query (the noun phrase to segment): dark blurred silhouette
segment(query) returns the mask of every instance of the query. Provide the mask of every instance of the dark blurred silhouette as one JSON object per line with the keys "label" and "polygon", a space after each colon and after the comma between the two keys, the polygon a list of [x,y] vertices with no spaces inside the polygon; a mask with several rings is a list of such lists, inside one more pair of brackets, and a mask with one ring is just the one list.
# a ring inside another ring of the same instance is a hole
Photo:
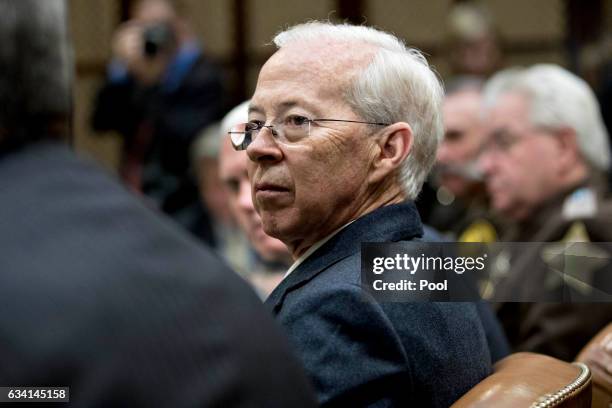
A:
{"label": "dark blurred silhouette", "polygon": [[124,144],[120,173],[125,182],[134,190],[145,194],[162,210],[186,228],[209,243],[215,243],[208,212],[200,203],[195,180],[190,168],[189,149],[199,131],[219,118],[223,108],[223,90],[220,73],[205,57],[200,46],[191,33],[185,21],[178,16],[169,0],[141,0],[132,7],[132,19],[123,24],[116,30],[112,46],[113,58],[109,66],[107,80],[97,97],[92,120],[93,127],[98,130],[116,130],[123,136]]}
{"label": "dark blurred silhouette", "polygon": [[155,214],[94,165],[78,159],[59,139],[65,136],[70,109],[70,51],[67,39],[65,3],[61,0],[0,0],[0,169],[0,272],[0,344],[2,348],[0,386],[70,386],[71,406],[217,407],[238,406],[276,407],[313,406],[309,385],[280,334],[253,291],[195,240]]}

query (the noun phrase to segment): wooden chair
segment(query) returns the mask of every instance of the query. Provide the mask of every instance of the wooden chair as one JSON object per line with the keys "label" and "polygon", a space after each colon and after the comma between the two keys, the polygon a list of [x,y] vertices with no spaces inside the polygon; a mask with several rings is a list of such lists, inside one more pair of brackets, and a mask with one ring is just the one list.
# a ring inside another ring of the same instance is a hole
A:
{"label": "wooden chair", "polygon": [[589,366],[593,377],[593,395],[592,408],[612,408],[612,323],[611,323],[601,331],[583,349],[578,356],[576,360]]}
{"label": "wooden chair", "polygon": [[575,363],[571,364],[548,356],[532,353],[515,353],[500,361],[494,366],[494,373],[479,383],[456,402],[451,408],[553,408],[591,408],[591,374],[589,369],[584,363]]}

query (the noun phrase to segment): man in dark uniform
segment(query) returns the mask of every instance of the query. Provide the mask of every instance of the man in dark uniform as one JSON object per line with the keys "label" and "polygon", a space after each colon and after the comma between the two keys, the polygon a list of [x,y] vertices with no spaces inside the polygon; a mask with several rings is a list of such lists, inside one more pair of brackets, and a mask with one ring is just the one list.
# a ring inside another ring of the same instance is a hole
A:
{"label": "man in dark uniform", "polygon": [[[550,256],[564,242],[583,242],[587,251],[596,251],[597,247],[588,242],[612,241],[612,203],[606,199],[605,183],[600,181],[610,162],[607,133],[603,124],[595,96],[586,83],[566,70],[554,65],[537,65],[527,69],[502,72],[490,80],[485,90],[486,109],[490,140],[478,163],[484,173],[494,209],[514,222],[514,227],[503,236],[503,241],[533,241],[532,245],[504,254],[507,262],[496,262],[496,283],[489,292],[490,296],[501,298],[508,294],[553,301],[565,283],[555,272],[554,258]],[[505,303],[500,305],[498,314],[515,349],[540,352],[571,361],[593,335],[612,319],[612,303]],[[586,263],[580,267],[580,281],[588,286],[595,285],[592,276],[597,266]],[[588,295],[572,280],[566,287],[577,300]]]}

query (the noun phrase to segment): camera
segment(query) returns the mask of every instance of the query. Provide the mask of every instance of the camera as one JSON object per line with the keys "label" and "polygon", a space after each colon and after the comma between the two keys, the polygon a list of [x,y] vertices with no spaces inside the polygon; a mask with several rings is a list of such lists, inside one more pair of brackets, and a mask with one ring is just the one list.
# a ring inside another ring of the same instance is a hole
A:
{"label": "camera", "polygon": [[157,24],[145,28],[143,32],[143,45],[144,43],[143,52],[145,57],[152,58],[159,54],[162,51],[170,49],[174,46],[176,41],[174,32],[172,28],[169,24]]}

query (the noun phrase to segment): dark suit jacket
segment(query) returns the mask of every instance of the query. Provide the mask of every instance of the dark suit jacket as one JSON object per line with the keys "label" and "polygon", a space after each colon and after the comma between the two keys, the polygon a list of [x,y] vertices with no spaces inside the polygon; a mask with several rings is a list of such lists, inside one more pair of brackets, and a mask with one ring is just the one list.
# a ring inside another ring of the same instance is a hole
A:
{"label": "dark suit jacket", "polygon": [[[510,346],[502,327],[495,315],[491,305],[484,301],[476,303],[478,313],[484,329],[491,356],[492,363],[495,363],[510,354]],[[436,230],[424,223],[423,228],[423,235],[422,240],[426,242],[452,242],[445,238]]]}
{"label": "dark suit jacket", "polygon": [[209,251],[146,208],[116,183],[96,168],[75,158],[67,148],[47,142],[0,158],[0,386],[71,386],[71,406],[96,407],[162,407],[242,406],[265,407],[312,406],[307,380],[274,323],[253,292]]}
{"label": "dark suit jacket", "polygon": [[491,365],[486,339],[475,305],[468,303],[379,303],[360,288],[360,243],[410,240],[423,234],[417,210],[411,202],[381,208],[363,217],[346,227],[308,258],[279,285],[266,302],[290,335],[315,385],[320,403],[338,406],[390,406],[447,407],[478,382],[490,373]]}

